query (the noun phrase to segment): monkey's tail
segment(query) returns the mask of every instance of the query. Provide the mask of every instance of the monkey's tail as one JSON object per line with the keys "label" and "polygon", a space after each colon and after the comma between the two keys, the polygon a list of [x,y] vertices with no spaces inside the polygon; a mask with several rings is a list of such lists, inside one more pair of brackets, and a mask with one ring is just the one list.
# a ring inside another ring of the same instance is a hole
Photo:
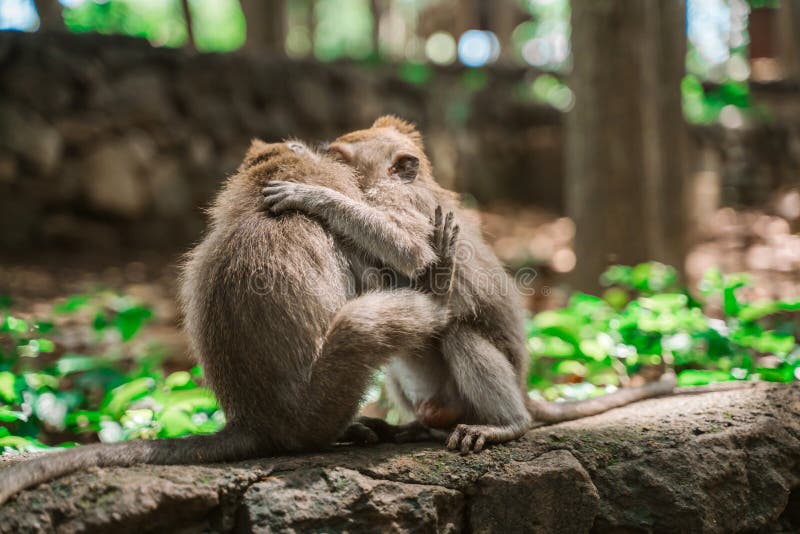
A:
{"label": "monkey's tail", "polygon": [[191,436],[177,439],[143,440],[109,444],[93,444],[55,452],[44,453],[32,459],[18,462],[0,471],[0,505],[18,492],[41,483],[94,466],[104,467],[140,464],[158,464],[162,465],[200,463],[209,463],[238,460],[255,457],[262,451],[257,440],[247,434],[231,428],[226,428],[216,434]]}
{"label": "monkey's tail", "polygon": [[659,381],[653,382],[640,387],[622,388],[612,393],[581,401],[559,403],[551,402],[539,402],[531,400],[528,404],[528,408],[535,423],[552,424],[577,419],[594,415],[641,400],[670,394],[674,391],[676,384],[676,378],[674,373],[665,373]]}

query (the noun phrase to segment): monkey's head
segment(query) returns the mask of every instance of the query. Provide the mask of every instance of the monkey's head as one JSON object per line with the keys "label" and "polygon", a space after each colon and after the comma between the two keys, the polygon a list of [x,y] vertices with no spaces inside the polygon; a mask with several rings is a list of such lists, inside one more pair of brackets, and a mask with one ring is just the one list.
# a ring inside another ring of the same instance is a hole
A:
{"label": "monkey's head", "polygon": [[413,124],[388,114],[377,119],[370,128],[349,133],[342,136],[329,145],[327,153],[357,170],[362,189],[382,180],[393,180],[410,184],[418,181],[423,185],[430,186],[434,184],[429,161],[425,153],[422,137]]}
{"label": "monkey's head", "polygon": [[277,143],[267,143],[254,138],[238,170],[238,176],[242,177],[250,184],[260,189],[272,180],[279,180],[324,185],[351,196],[359,192],[354,170],[326,154],[322,154],[300,141],[293,140]]}

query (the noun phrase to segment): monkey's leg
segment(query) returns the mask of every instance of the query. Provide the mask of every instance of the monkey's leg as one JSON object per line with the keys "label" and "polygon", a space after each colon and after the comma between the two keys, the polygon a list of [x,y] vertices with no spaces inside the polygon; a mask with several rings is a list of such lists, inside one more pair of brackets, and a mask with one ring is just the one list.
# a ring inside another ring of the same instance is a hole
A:
{"label": "monkey's leg", "polygon": [[457,386],[460,397],[467,405],[466,410],[472,413],[478,424],[459,424],[446,442],[449,449],[458,449],[463,453],[480,451],[486,443],[500,443],[521,437],[529,428],[531,421],[514,369],[505,355],[490,341],[471,328],[459,324],[447,330],[442,340],[442,351]]}
{"label": "monkey's leg", "polygon": [[308,407],[321,440],[331,442],[340,436],[357,411],[359,403],[376,369],[395,353],[422,351],[436,334],[444,329],[448,320],[448,311],[433,296],[407,289],[372,293],[349,301],[334,317],[317,360],[315,361],[307,388]]}

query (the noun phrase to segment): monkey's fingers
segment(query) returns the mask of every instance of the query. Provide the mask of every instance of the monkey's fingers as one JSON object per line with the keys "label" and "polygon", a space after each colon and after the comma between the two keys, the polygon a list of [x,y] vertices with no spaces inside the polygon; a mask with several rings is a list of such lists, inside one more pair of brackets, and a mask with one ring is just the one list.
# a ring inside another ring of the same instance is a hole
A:
{"label": "monkey's fingers", "polygon": [[274,189],[284,188],[291,187],[295,187],[299,184],[293,182],[289,182],[280,180],[272,180],[266,183],[268,184],[262,188],[262,194],[269,190]]}
{"label": "monkey's fingers", "polygon": [[438,246],[440,242],[443,229],[442,226],[442,211],[441,206],[437,206],[435,212],[434,218],[432,222],[433,226],[433,233],[431,239],[432,246],[434,247],[436,253],[439,253]]}
{"label": "monkey's fingers", "polygon": [[292,194],[288,192],[279,192],[277,193],[271,193],[263,197],[262,202],[262,209],[272,211],[274,211],[280,207],[286,208],[285,204]]}
{"label": "monkey's fingers", "polygon": [[434,226],[440,226],[442,221],[442,208],[439,204],[435,209],[434,222]]}
{"label": "monkey's fingers", "polygon": [[460,232],[460,226],[454,225],[452,229],[444,250],[444,256],[452,263],[455,257],[457,240],[458,236]]}
{"label": "monkey's fingers", "polygon": [[453,212],[448,212],[445,218],[443,231],[442,231],[438,245],[438,251],[444,251],[449,240],[449,237],[452,233],[452,229],[454,222],[454,216]]}

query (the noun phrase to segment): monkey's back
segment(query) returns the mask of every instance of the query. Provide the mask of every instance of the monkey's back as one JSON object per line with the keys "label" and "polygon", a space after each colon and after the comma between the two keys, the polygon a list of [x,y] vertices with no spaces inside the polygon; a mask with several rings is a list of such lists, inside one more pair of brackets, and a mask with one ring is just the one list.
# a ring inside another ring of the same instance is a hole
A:
{"label": "monkey's back", "polygon": [[309,436],[314,434],[313,424],[305,416],[305,389],[313,361],[318,354],[328,326],[335,313],[343,306],[351,292],[349,263],[333,237],[318,223],[298,213],[274,217],[259,210],[260,183],[234,177],[221,193],[215,209],[228,209],[227,213],[215,213],[211,231],[191,253],[185,265],[181,291],[185,326],[195,353],[203,367],[208,384],[218,397],[230,424],[272,434],[264,437],[268,447],[282,450],[303,449]]}

